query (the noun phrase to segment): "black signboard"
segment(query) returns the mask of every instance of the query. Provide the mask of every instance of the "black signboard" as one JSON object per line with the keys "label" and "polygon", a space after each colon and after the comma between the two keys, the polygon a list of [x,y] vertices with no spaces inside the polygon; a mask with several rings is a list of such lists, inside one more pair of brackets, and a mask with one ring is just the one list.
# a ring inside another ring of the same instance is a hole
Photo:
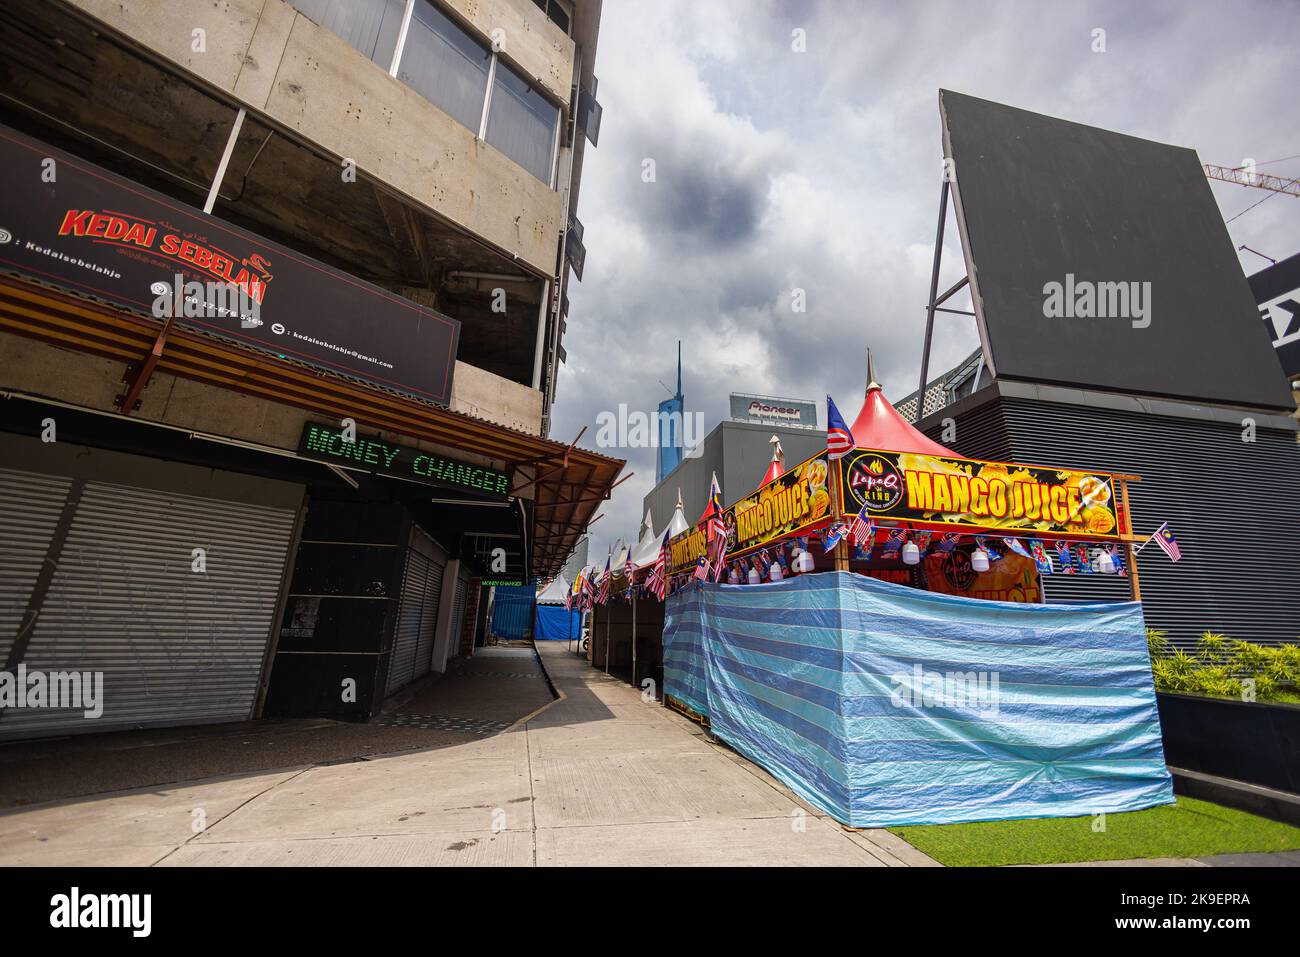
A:
{"label": "black signboard", "polygon": [[1078,124],[947,91],[940,92],[946,155],[952,159],[965,243],[993,365],[998,377],[1279,409],[1294,408],[1230,238],[1195,151]]}
{"label": "black signboard", "polygon": [[1286,375],[1290,377],[1300,377],[1300,254],[1296,254],[1250,276],[1248,280],[1267,331]]}
{"label": "black signboard", "polygon": [[[190,305],[206,307],[166,311],[176,322],[301,362],[444,405],[450,397],[460,326],[459,322],[18,133],[0,125],[0,167],[6,184],[0,204],[0,268],[158,318],[160,303],[182,303],[174,291],[178,274],[193,291]],[[214,310],[214,294],[223,298]]]}
{"label": "black signboard", "polygon": [[307,423],[300,439],[298,453],[301,457],[396,478],[465,491],[496,499],[508,499],[510,488],[510,477],[508,473],[464,462],[414,448],[387,442],[377,437],[357,435],[353,441],[346,440],[342,428],[314,423]]}

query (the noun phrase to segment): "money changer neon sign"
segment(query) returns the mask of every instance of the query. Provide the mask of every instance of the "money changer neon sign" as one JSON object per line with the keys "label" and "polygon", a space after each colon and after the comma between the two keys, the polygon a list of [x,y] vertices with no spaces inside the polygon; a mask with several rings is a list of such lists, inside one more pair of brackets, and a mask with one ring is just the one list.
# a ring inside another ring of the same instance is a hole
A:
{"label": "money changer neon sign", "polygon": [[376,437],[358,435],[350,442],[341,429],[308,422],[300,438],[299,456],[351,468],[360,468],[371,473],[474,492],[504,499],[509,496],[510,478],[508,473],[409,447],[388,442]]}

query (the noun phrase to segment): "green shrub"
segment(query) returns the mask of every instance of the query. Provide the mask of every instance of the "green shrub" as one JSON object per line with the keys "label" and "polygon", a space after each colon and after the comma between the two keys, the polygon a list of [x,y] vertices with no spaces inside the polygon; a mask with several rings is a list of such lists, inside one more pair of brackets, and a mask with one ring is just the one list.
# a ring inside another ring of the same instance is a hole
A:
{"label": "green shrub", "polygon": [[1300,645],[1290,643],[1277,647],[1265,647],[1209,631],[1203,633],[1197,643],[1195,654],[1172,648],[1163,631],[1147,628],[1146,635],[1156,691],[1240,699],[1252,682],[1254,700],[1300,703]]}

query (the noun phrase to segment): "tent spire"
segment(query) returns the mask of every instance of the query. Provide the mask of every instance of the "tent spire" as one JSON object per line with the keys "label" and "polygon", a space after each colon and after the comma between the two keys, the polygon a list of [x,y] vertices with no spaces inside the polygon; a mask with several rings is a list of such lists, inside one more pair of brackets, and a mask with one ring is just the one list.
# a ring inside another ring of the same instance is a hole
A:
{"label": "tent spire", "polygon": [[874,369],[872,354],[870,348],[867,349],[867,380],[866,393],[868,394],[874,390],[881,390],[882,388],[876,379]]}

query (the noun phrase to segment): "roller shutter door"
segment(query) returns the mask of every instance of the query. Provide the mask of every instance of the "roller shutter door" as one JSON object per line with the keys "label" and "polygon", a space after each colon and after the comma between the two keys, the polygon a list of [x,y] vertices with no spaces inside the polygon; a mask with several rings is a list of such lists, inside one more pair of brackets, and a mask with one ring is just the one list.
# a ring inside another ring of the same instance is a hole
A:
{"label": "roller shutter door", "polygon": [[[0,566],[4,579],[5,660],[14,659],[15,636],[24,631],[26,648],[18,658],[31,671],[103,672],[103,715],[88,721],[79,709],[9,709],[0,714],[0,739],[240,720],[251,718],[297,511],[110,483],[0,470],[2,526],[21,530],[0,542]],[[192,569],[194,548],[204,548],[205,571]],[[30,621],[35,610],[35,626],[13,628],[15,615]],[[33,573],[43,564],[53,570],[42,583]]]}
{"label": "roller shutter door", "polygon": [[386,694],[391,694],[412,681],[429,673],[445,563],[437,547],[429,536],[418,528],[412,528],[407,554],[391,661],[386,687]]}
{"label": "roller shutter door", "polygon": [[422,606],[420,636],[416,651],[415,679],[430,673],[444,570],[444,566],[431,560]]}
{"label": "roller shutter door", "polygon": [[467,594],[467,580],[463,578],[458,578],[456,585],[449,641],[450,654],[456,654],[460,644],[460,640],[463,629],[463,623]]}

